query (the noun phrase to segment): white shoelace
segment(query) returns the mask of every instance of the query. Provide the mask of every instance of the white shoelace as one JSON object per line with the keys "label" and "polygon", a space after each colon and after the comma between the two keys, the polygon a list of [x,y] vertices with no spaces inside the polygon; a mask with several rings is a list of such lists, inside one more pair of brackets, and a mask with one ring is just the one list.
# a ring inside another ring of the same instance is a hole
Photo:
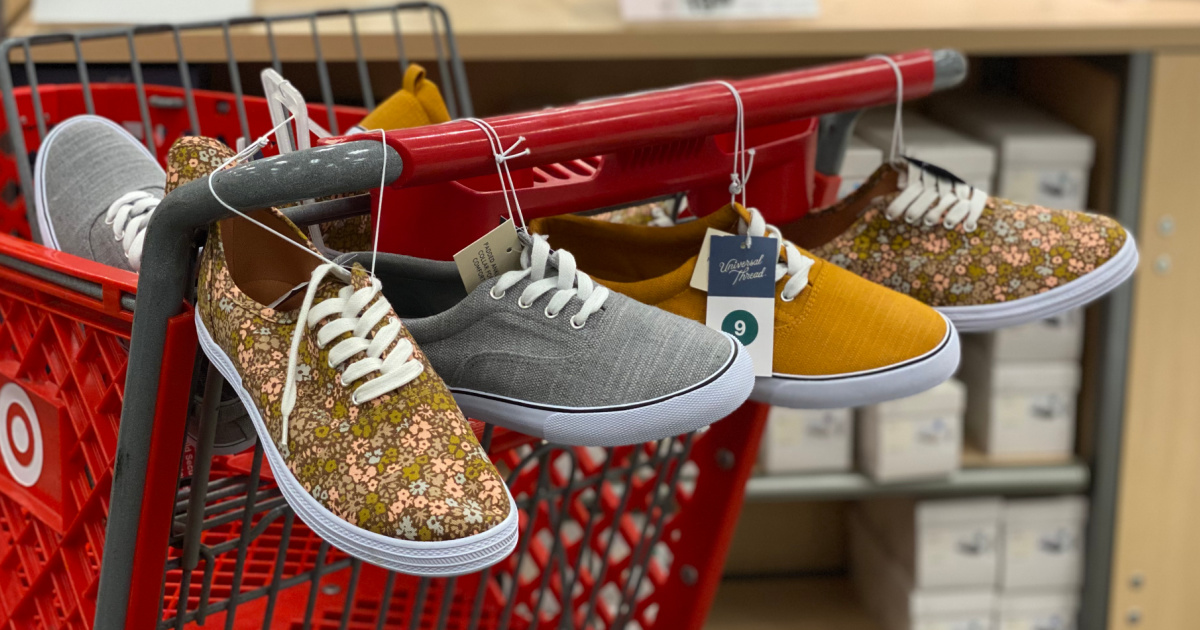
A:
{"label": "white shoelace", "polygon": [[739,229],[740,233],[753,237],[775,237],[779,244],[779,259],[776,265],[776,282],[787,276],[791,276],[781,292],[781,299],[786,302],[792,301],[807,286],[809,272],[815,263],[814,259],[804,255],[793,243],[785,239],[777,227],[767,224],[759,211],[754,208],[748,208],[751,219],[748,225],[742,221]]}
{"label": "white shoelace", "polygon": [[[282,434],[283,452],[286,457],[290,414],[296,403],[299,350],[306,329],[314,327],[327,317],[338,316],[322,326],[317,334],[317,344],[321,349],[347,332],[352,335],[333,346],[328,355],[329,368],[333,369],[362,352],[367,356],[347,365],[339,378],[340,384],[346,386],[374,372],[380,372],[354,390],[351,400],[357,406],[391,392],[416,379],[424,371],[424,365],[412,357],[414,345],[399,334],[403,328],[399,319],[393,318],[377,332],[372,331],[392,310],[386,298],[374,299],[381,293],[381,282],[372,276],[370,286],[356,290],[348,284],[340,289],[337,297],[326,299],[317,304],[313,303],[322,281],[329,274],[346,283],[350,282],[351,272],[333,262],[318,266],[313,272],[297,320],[288,357],[288,366],[281,408],[283,419]],[[386,358],[379,358],[390,348]]]}
{"label": "white shoelace", "polygon": [[987,203],[988,194],[964,183],[940,177],[911,161],[907,161],[907,170],[901,172],[899,187],[902,191],[888,206],[884,213],[887,219],[895,221],[901,217],[911,225],[922,224],[926,227],[931,227],[941,221],[944,229],[953,229],[962,223],[967,233],[975,230],[980,216]]}
{"label": "white shoelace", "polygon": [[572,297],[578,296],[584,303],[579,311],[571,317],[571,326],[576,329],[583,328],[590,316],[600,310],[610,293],[609,289],[594,282],[587,274],[577,270],[574,257],[565,250],[552,251],[545,236],[534,235],[522,239],[527,241],[521,255],[522,270],[509,271],[501,275],[490,291],[490,296],[497,300],[504,298],[506,291],[528,276],[532,279],[518,298],[518,307],[529,308],[539,297],[552,290],[556,291],[544,310],[544,316],[554,319],[570,301]]}
{"label": "white shoelace", "polygon": [[145,236],[145,232],[152,214],[160,203],[161,198],[145,191],[133,191],[120,197],[111,204],[106,212],[105,223],[113,228],[114,240],[120,242],[124,253],[133,271],[139,271]]}

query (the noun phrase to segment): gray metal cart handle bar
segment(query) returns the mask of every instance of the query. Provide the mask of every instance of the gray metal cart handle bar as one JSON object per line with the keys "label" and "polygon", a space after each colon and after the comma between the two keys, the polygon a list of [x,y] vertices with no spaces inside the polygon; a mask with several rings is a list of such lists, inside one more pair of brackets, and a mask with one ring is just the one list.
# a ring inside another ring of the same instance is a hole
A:
{"label": "gray metal cart handle bar", "polygon": [[[147,471],[147,464],[169,318],[180,313],[188,288],[186,284],[195,251],[194,240],[197,230],[233,214],[211,194],[206,178],[179,187],[163,199],[149,224],[143,261],[138,280],[138,300],[133,322],[126,385],[113,474],[111,501],[98,589],[95,630],[124,630],[138,530],[139,512]],[[211,181],[218,196],[237,208],[263,208],[378,186],[386,151],[386,181],[393,182],[402,171],[402,160],[395,150],[377,141],[357,141],[259,160],[214,174]]]}

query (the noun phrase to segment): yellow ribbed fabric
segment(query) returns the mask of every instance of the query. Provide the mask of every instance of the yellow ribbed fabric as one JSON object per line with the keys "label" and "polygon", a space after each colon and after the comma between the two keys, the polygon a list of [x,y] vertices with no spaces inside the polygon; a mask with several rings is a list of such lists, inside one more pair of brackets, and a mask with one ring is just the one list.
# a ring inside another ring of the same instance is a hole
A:
{"label": "yellow ribbed fabric", "polygon": [[364,129],[401,129],[445,122],[451,120],[447,108],[436,84],[426,78],[425,70],[419,64],[410,64],[405,74],[402,87],[379,105],[359,123]]}
{"label": "yellow ribbed fabric", "polygon": [[[914,359],[936,348],[946,336],[946,322],[935,310],[911,298],[869,281],[813,256],[816,261],[809,274],[809,285],[792,302],[784,302],[778,295],[787,280],[777,283],[774,372],[810,376],[841,374],[881,368]],[[552,246],[572,252],[580,269],[611,289],[689,319],[704,322],[706,315],[706,294],[689,286],[704,234],[709,227],[736,234],[739,218],[747,215],[742,207],[731,205],[699,220],[667,228],[608,223],[571,215],[536,219],[529,224],[532,232],[548,235]]]}

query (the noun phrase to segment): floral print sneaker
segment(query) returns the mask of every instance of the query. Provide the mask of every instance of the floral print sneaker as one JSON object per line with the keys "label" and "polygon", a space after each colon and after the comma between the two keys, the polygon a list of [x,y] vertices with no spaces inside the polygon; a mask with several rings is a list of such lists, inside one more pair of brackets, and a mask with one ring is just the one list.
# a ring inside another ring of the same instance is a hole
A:
{"label": "floral print sneaker", "polygon": [[1137,267],[1138,255],[1133,236],[1109,217],[1080,211],[1057,210],[988,196],[937,167],[910,158],[882,165],[862,186],[844,200],[783,227],[783,235],[829,261],[877,283],[909,295],[936,308],[952,320],[961,332],[986,331],[1051,317],[1098,299],[1125,281]]}
{"label": "floral print sneaker", "polygon": [[[329,542],[356,557],[388,569],[424,576],[456,575],[483,569],[506,557],[516,546],[518,513],[503,480],[476,439],[450,393],[382,295],[380,283],[358,265],[348,268],[322,261],[301,231],[276,210],[266,210],[212,224],[200,262],[195,320],[202,350],[237,392],[248,410],[283,496],[304,522]],[[224,161],[231,153],[225,148],[206,157]]]}

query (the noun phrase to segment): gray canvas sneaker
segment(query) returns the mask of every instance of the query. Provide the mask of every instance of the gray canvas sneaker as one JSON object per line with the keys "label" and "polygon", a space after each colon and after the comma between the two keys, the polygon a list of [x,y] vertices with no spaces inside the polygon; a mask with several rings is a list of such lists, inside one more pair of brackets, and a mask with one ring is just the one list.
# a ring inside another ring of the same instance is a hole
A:
{"label": "gray canvas sneaker", "polygon": [[146,147],[115,122],[98,116],[82,115],[73,117],[55,126],[44,140],[38,152],[34,170],[35,218],[40,242],[45,246],[125,270],[138,271],[145,229],[154,210],[164,195],[166,173]]}
{"label": "gray canvas sneaker", "polygon": [[[164,194],[167,174],[147,148],[117,123],[99,116],[81,115],[67,119],[53,128],[42,143],[35,162],[34,179],[35,221],[40,241],[45,246],[128,271],[138,272],[146,225]],[[226,383],[217,412],[217,425],[213,449],[214,454],[230,454],[240,452],[254,445],[256,436],[250,420],[233,390]],[[187,431],[190,439],[196,440],[201,397],[194,393],[189,405]],[[193,379],[193,392],[202,391],[207,365],[198,360]]]}
{"label": "gray canvas sneaker", "polygon": [[[523,235],[522,269],[487,280],[467,294],[454,262],[439,262],[380,252],[374,268],[388,300],[448,386],[465,415],[560,444],[587,446],[618,446],[652,441],[700,429],[730,414],[748,398],[755,381],[750,356],[734,338],[687,319],[642,304],[594,283],[587,275],[575,270],[573,257],[566,251],[551,252],[544,238]],[[372,253],[344,254],[339,263],[357,262],[370,269]]]}

